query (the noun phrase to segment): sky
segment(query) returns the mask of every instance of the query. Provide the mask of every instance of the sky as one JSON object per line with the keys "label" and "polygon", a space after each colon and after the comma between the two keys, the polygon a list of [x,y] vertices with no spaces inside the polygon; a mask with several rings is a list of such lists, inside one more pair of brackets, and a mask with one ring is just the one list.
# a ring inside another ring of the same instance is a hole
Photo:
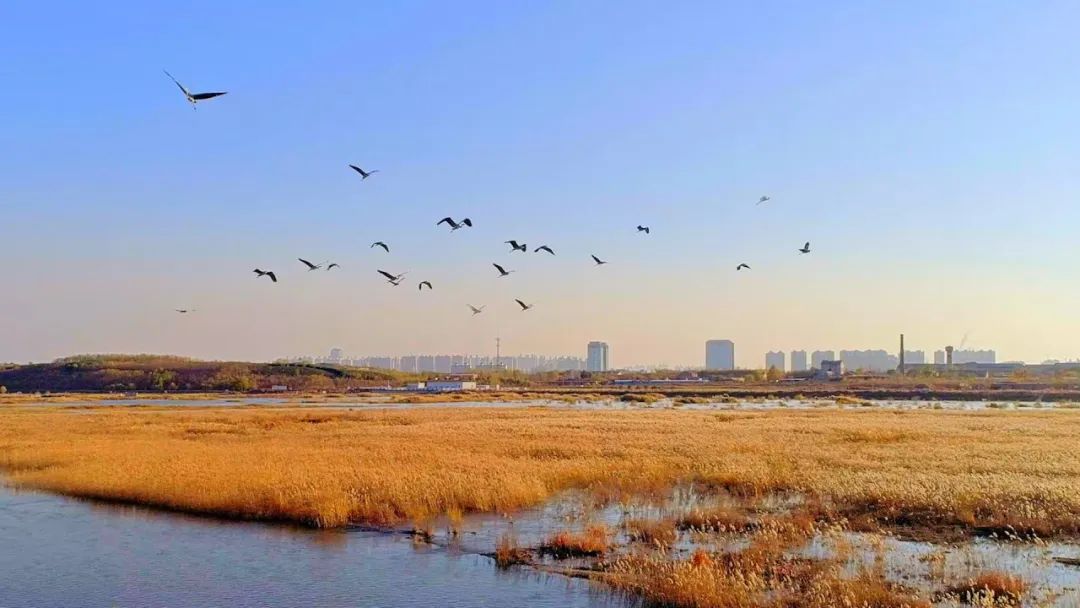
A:
{"label": "sky", "polygon": [[[909,348],[932,351],[950,343],[998,350],[999,361],[1079,358],[1080,98],[1080,4],[1073,2],[672,2],[343,2],[194,2],[9,3],[0,8],[0,158],[0,361],[44,361],[81,352],[167,353],[213,359],[266,360],[343,348],[349,354],[490,353],[500,335],[504,353],[583,354],[588,340],[607,341],[613,365],[702,365],[707,338],[731,338],[741,367],[762,367],[765,350],[883,348],[894,351],[901,331]],[[193,91],[229,91],[192,109],[161,70],[166,69]],[[434,222],[445,216],[472,218],[476,227],[452,233]],[[306,272],[296,257],[341,263],[341,270]],[[402,287],[389,286],[375,271],[409,272]],[[280,283],[254,278],[254,267],[276,271]],[[362,182],[347,163],[381,171]],[[530,253],[509,253],[509,238],[529,243]],[[557,256],[531,253],[540,243],[552,246]],[[497,279],[493,261],[517,272]],[[390,254],[368,247],[375,239],[389,243]],[[521,313],[515,297],[536,305]],[[465,304],[487,307],[475,318]],[[595,268],[590,253],[610,262]]]}

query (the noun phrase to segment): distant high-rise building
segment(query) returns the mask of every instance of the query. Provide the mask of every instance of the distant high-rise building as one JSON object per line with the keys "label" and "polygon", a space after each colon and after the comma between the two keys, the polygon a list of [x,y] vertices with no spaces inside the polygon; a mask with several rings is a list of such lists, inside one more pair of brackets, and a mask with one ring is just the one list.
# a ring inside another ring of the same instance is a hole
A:
{"label": "distant high-rise building", "polygon": [[945,365],[946,361],[946,354],[944,350],[936,350],[933,355],[933,361],[935,365]]}
{"label": "distant high-rise building", "polygon": [[807,353],[803,350],[791,351],[790,359],[791,363],[791,372],[800,372],[807,371],[808,368],[807,363]]}
{"label": "distant high-rise building", "polygon": [[835,353],[834,351],[829,350],[827,351],[814,351],[811,355],[811,368],[819,370],[822,369],[822,361],[831,361],[836,360]]}
{"label": "distant high-rise building", "polygon": [[417,368],[418,372],[435,372],[435,357],[428,355],[422,355],[417,357]]}
{"label": "distant high-rise building", "polygon": [[601,372],[608,371],[609,367],[609,347],[607,343],[598,341],[593,341],[588,344],[587,349],[586,370],[592,372]]}
{"label": "distant high-rise building", "polygon": [[397,369],[397,359],[394,357],[372,357],[368,359],[368,367],[379,369],[388,369],[392,370]]}
{"label": "distant high-rise building", "polygon": [[857,370],[873,372],[881,372],[896,369],[899,363],[898,357],[883,350],[841,350],[840,359],[847,370]]}
{"label": "distant high-rise building", "polygon": [[735,346],[733,342],[729,340],[717,340],[715,339],[706,341],[706,347],[705,368],[709,370],[731,370],[735,369]]}
{"label": "distant high-rise building", "polygon": [[976,363],[980,363],[991,364],[996,363],[996,352],[993,350],[954,350],[953,355],[953,364]]}
{"label": "distant high-rise building", "polygon": [[341,363],[344,358],[344,354],[342,348],[332,348],[329,353],[328,362],[336,364]]}
{"label": "distant high-rise building", "polygon": [[412,373],[416,373],[418,371],[417,364],[417,358],[414,354],[409,356],[404,356],[399,359],[399,365],[400,371]]}
{"label": "distant high-rise building", "polygon": [[434,357],[434,371],[441,373],[448,373],[451,371],[452,361],[452,357],[447,355],[438,355]]}
{"label": "distant high-rise building", "polygon": [[774,368],[781,372],[785,371],[785,353],[781,351],[771,351],[766,354],[765,361],[765,368],[766,370]]}
{"label": "distant high-rise building", "polygon": [[918,351],[905,350],[905,364],[910,365],[921,365],[926,363],[926,359],[925,352],[920,350]]}

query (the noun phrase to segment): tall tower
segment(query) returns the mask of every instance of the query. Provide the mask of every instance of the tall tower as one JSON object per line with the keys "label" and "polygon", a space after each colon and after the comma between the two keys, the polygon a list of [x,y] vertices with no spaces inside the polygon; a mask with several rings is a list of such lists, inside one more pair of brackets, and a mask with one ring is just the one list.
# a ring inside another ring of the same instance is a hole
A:
{"label": "tall tower", "polygon": [[899,365],[899,371],[900,375],[905,375],[905,355],[904,334],[900,333],[900,338]]}
{"label": "tall tower", "polygon": [[954,348],[951,346],[945,346],[946,356],[946,366],[951,368],[953,364],[953,358]]}

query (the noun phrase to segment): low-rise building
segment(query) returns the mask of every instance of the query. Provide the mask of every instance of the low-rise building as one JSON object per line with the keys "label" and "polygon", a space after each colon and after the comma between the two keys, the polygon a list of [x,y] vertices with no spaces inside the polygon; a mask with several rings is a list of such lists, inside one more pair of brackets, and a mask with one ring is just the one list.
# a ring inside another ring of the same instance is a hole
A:
{"label": "low-rise building", "polygon": [[844,362],[841,360],[822,360],[815,376],[823,379],[838,380],[842,378],[844,371]]}
{"label": "low-rise building", "polygon": [[478,384],[474,381],[458,380],[435,380],[426,383],[426,390],[431,391],[444,392],[449,391],[476,390]]}

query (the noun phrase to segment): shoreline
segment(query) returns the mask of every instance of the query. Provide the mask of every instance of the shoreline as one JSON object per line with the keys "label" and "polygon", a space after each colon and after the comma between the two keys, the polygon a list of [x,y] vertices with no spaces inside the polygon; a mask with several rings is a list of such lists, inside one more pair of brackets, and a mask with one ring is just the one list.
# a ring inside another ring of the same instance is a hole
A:
{"label": "shoreline", "polygon": [[832,386],[825,384],[797,386],[779,386],[773,385],[743,386],[721,385],[694,387],[649,386],[601,387],[555,387],[551,386],[509,387],[500,389],[432,392],[428,391],[371,389],[317,392],[303,391],[278,392],[260,391],[238,392],[151,392],[121,393],[106,391],[21,392],[0,395],[0,405],[33,402],[62,403],[76,401],[238,401],[250,399],[264,399],[284,402],[317,403],[345,400],[362,400],[378,403],[426,402],[451,404],[460,401],[513,402],[541,399],[617,400],[621,397],[646,395],[670,399],[689,398],[712,399],[788,399],[813,400],[843,397],[871,400],[904,401],[937,401],[1080,402],[1080,390],[1055,388],[1051,386],[1032,388],[935,388]]}

